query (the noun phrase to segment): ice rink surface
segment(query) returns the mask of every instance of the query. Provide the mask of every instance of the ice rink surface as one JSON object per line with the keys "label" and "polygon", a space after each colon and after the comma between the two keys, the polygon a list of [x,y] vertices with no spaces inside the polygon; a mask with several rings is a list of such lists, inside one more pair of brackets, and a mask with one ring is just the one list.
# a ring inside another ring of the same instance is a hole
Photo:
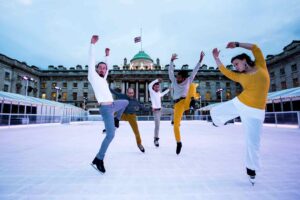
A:
{"label": "ice rink surface", "polygon": [[257,179],[254,187],[249,183],[244,166],[245,150],[244,134],[241,125],[231,124],[221,128],[217,128],[206,122],[194,121],[183,121],[181,125],[181,134],[183,146],[180,156],[175,154],[176,144],[170,120],[161,122],[160,139],[160,147],[156,148],[153,143],[154,122],[138,121],[139,127],[146,152],[142,154],[137,147],[134,135],[128,123],[122,121],[114,139],[109,148],[104,161],[106,169],[106,173],[102,175],[89,165],[95,156],[105,135],[101,133],[104,126],[102,122],[95,122],[75,123],[67,125],[58,124],[35,126],[22,126],[6,128],[0,128],[0,200],[26,200],[68,200],[91,199],[104,200],[108,199],[115,200],[170,200],[185,199],[189,200],[198,199],[208,200],[213,199],[228,200],[261,200],[281,199],[286,200],[300,200],[300,129],[294,128],[280,128],[264,126],[261,145],[261,170],[257,172]]}

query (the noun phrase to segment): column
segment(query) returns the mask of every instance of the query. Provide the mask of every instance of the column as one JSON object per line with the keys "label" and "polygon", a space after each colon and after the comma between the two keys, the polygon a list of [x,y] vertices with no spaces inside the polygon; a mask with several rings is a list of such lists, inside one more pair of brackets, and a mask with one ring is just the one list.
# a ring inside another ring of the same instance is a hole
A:
{"label": "column", "polygon": [[146,96],[145,99],[146,97],[145,102],[149,102],[148,99],[148,82],[146,82],[145,87],[145,92]]}
{"label": "column", "polygon": [[121,91],[124,95],[125,91],[125,83],[123,81],[121,84]]}
{"label": "column", "polygon": [[139,86],[137,81],[136,84],[136,97],[139,101],[139,96],[138,91],[139,87],[138,89]]}

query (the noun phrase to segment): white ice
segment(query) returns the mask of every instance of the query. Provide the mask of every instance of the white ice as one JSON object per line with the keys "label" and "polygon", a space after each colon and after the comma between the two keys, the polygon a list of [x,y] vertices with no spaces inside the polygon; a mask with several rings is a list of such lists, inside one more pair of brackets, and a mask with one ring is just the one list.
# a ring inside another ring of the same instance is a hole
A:
{"label": "white ice", "polygon": [[67,125],[54,124],[43,126],[24,126],[5,128],[0,128],[0,200],[26,200],[68,200],[91,199],[104,200],[108,199],[117,200],[171,200],[184,199],[191,200],[198,199],[243,200],[300,199],[300,132],[298,128],[280,128],[264,126],[261,145],[261,170],[257,172],[257,179],[254,188],[247,179],[244,163],[245,145],[242,126],[238,124],[231,124],[221,128],[217,128],[206,122],[194,121],[183,121],[180,128],[183,146],[180,156],[175,154],[176,144],[170,120],[161,122],[160,139],[160,145],[157,149],[153,143],[154,121],[138,121],[139,127],[146,152],[142,154],[137,147],[133,132],[127,122],[121,122],[114,139],[109,148],[104,161],[107,172],[102,175],[89,165],[98,151],[104,135],[102,134],[103,122],[95,122],[75,123]]}

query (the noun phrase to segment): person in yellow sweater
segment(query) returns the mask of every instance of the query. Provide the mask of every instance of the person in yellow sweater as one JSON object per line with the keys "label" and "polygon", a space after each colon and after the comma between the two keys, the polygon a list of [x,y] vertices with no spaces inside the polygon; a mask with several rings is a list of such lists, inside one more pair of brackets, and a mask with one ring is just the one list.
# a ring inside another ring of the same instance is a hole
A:
{"label": "person in yellow sweater", "polygon": [[246,171],[253,186],[255,182],[256,172],[259,168],[259,158],[260,140],[262,131],[262,127],[265,116],[265,110],[270,81],[269,74],[264,57],[260,49],[257,45],[253,44],[234,42],[229,42],[226,47],[231,49],[239,47],[251,50],[255,58],[253,62],[248,55],[244,53],[236,56],[231,59],[231,62],[238,72],[234,72],[226,68],[219,59],[219,55],[220,51],[216,48],[212,52],[213,56],[220,71],[227,77],[232,80],[241,84],[243,88],[243,90],[241,94],[229,101],[220,104],[212,108],[210,112],[214,126],[222,126],[228,121],[240,116],[246,136]]}

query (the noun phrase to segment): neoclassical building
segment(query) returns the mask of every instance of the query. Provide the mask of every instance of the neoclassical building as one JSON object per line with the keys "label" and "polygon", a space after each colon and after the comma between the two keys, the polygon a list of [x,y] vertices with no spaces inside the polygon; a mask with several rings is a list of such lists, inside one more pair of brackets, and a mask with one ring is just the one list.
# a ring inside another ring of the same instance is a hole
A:
{"label": "neoclassical building", "polygon": [[285,47],[283,48],[283,52],[280,53],[276,55],[268,55],[266,59],[268,66],[271,81],[270,86],[270,91],[272,92],[281,90],[300,86],[299,82],[300,80],[300,41],[294,40],[289,44]]}
{"label": "neoclassical building", "polygon": [[[97,104],[93,90],[87,79],[87,72],[88,66],[77,65],[68,69],[63,66],[48,66],[48,69],[41,69],[35,66],[30,66],[25,63],[0,54],[0,89],[4,91],[42,98],[72,104],[79,107],[88,108],[96,107]],[[171,87],[168,75],[168,64],[162,66],[158,57],[155,61],[144,51],[140,51],[128,61],[125,57],[122,66],[114,65],[109,72],[108,81],[111,87],[119,90],[125,92],[129,87],[134,89],[136,97],[147,106],[150,106],[150,100],[148,90],[148,86],[150,82],[157,78],[162,78],[163,81],[161,85],[162,89]],[[268,55],[266,59],[271,78],[271,84],[270,91],[272,91],[299,86],[300,41],[294,41],[283,48],[283,52],[277,55]],[[197,89],[202,98],[196,102],[197,107],[205,106],[211,103],[223,101],[231,99],[241,92],[242,89],[240,85],[228,79],[217,69],[203,65],[196,75],[194,82],[199,84]],[[163,104],[168,107],[172,107],[172,93],[167,94],[163,99]],[[191,72],[194,66],[183,65],[182,67],[177,66],[175,72],[181,69],[185,69]],[[228,68],[233,67],[229,64]]]}

